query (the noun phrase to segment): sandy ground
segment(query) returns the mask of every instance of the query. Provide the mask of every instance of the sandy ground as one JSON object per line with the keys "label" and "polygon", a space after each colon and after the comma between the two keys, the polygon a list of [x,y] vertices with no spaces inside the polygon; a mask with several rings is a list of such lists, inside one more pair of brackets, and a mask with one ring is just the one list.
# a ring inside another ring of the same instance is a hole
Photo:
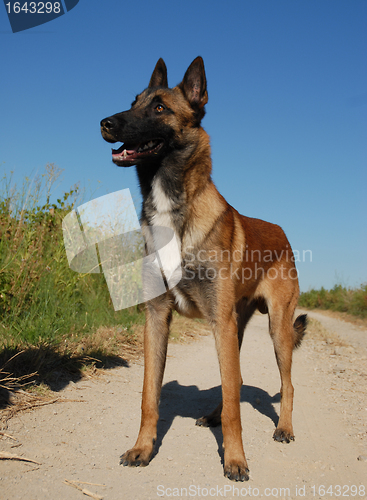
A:
{"label": "sandy ground", "polygon": [[295,389],[294,418],[295,442],[288,444],[274,443],[272,436],[279,413],[279,377],[267,324],[267,317],[255,315],[247,329],[241,356],[243,383],[241,405],[244,446],[250,469],[250,480],[245,483],[234,483],[223,477],[222,433],[220,428],[211,429],[194,426],[196,419],[215,407],[220,397],[220,383],[219,370],[212,336],[201,336],[190,342],[170,344],[161,400],[157,453],[147,468],[126,468],[119,465],[119,455],[134,444],[139,427],[143,367],[141,361],[105,372],[101,377],[69,384],[61,393],[63,398],[79,402],[60,402],[18,415],[9,421],[5,432],[17,440],[1,436],[0,450],[30,458],[41,464],[7,460],[0,460],[0,500],[85,499],[81,491],[63,482],[69,480],[99,497],[111,500],[171,498],[234,498],[255,497],[289,499],[308,498],[367,498],[367,329],[313,311],[310,315],[321,322],[331,335],[327,340],[309,337],[294,355],[293,382]]}

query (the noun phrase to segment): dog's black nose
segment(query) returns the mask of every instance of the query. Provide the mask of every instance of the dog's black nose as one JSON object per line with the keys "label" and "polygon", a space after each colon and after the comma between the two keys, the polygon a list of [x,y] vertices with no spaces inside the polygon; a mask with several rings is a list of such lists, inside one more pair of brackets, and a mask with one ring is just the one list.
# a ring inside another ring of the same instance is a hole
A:
{"label": "dog's black nose", "polygon": [[114,128],[116,124],[114,119],[113,117],[110,117],[103,119],[100,124],[102,128],[106,130],[110,130]]}

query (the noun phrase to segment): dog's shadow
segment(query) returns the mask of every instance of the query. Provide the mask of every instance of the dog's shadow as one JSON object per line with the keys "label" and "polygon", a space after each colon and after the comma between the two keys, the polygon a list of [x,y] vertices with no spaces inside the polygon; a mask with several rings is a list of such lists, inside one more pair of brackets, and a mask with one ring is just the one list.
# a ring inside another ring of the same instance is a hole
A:
{"label": "dog's shadow", "polygon": [[[192,418],[194,426],[196,420],[204,415],[210,414],[221,400],[221,387],[219,386],[206,390],[199,390],[197,386],[185,386],[181,385],[176,381],[171,381],[164,385],[162,389],[160,403],[160,417],[158,425],[154,456],[157,454],[165,436],[170,428],[176,416]],[[252,386],[243,385],[241,389],[241,402],[246,402],[251,404],[253,408],[269,418],[277,427],[279,417],[272,403],[280,402],[280,392],[271,397],[265,390]],[[223,444],[223,438],[221,426],[209,428],[217,441],[218,453],[223,464],[224,463]]]}

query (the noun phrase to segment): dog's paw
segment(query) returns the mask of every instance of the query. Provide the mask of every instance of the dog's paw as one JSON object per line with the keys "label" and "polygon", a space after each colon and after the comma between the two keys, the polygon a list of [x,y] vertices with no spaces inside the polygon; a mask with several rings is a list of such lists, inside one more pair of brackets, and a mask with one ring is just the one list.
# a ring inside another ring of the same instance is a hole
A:
{"label": "dog's paw", "polygon": [[285,430],[280,428],[281,429],[276,429],[273,435],[273,439],[278,442],[281,442],[290,443],[290,441],[294,441],[296,439],[295,438],[292,432],[289,432]]}
{"label": "dog's paw", "polygon": [[210,427],[216,427],[220,425],[221,425],[221,417],[217,415],[216,416],[208,415],[209,416],[204,416],[196,420],[196,424],[197,426]]}
{"label": "dog's paw", "polygon": [[138,466],[144,467],[148,465],[150,461],[152,453],[149,449],[149,451],[142,449],[137,448],[133,448],[123,454],[120,458],[120,465],[127,466],[136,467],[140,467]]}
{"label": "dog's paw", "polygon": [[249,479],[249,470],[246,463],[242,462],[243,463],[231,463],[227,465],[225,465],[224,470],[224,476],[233,481],[248,481]]}

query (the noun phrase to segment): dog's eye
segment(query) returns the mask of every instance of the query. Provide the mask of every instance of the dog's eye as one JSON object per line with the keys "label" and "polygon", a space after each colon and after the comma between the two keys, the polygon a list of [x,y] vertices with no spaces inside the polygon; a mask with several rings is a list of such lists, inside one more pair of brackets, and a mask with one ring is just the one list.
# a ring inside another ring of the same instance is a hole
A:
{"label": "dog's eye", "polygon": [[163,105],[159,104],[155,107],[155,110],[159,113],[163,112],[165,108],[164,107]]}

